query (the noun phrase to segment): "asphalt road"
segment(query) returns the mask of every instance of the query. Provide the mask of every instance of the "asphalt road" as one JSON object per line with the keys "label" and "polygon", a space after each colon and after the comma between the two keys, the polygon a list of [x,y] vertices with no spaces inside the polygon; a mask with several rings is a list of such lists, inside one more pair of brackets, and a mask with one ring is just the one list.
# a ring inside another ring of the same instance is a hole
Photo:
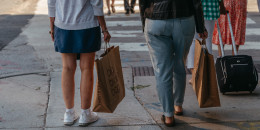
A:
{"label": "asphalt road", "polygon": [[0,51],[9,43],[21,33],[22,31],[21,29],[26,25],[27,25],[29,21],[34,15],[35,7],[37,3],[38,0],[0,0]]}

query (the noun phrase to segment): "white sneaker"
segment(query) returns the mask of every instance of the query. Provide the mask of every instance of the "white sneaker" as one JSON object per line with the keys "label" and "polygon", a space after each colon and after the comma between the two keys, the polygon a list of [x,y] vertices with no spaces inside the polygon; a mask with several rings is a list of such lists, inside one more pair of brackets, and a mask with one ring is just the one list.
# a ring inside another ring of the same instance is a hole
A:
{"label": "white sneaker", "polygon": [[64,115],[64,125],[70,126],[74,124],[78,117],[76,114],[77,113],[73,110],[74,111],[66,111]]}
{"label": "white sneaker", "polygon": [[82,110],[79,121],[79,126],[86,126],[92,123],[97,121],[98,119],[97,113],[93,112],[89,109],[85,110]]}

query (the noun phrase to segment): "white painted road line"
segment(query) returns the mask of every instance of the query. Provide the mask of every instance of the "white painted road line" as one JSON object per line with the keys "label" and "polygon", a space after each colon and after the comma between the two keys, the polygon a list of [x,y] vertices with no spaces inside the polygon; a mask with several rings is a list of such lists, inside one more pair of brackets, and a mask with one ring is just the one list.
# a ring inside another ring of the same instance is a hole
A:
{"label": "white painted road line", "polygon": [[[125,12],[125,10],[124,6],[115,6],[116,13],[117,12]],[[135,6],[134,10],[137,12],[139,11],[139,6]]]}
{"label": "white painted road line", "polygon": [[141,30],[137,30],[125,31],[118,31],[114,30],[109,32],[112,34],[130,34],[143,33]]}
{"label": "white painted road line", "polygon": [[145,36],[141,33],[144,33],[140,30],[135,30],[137,31],[110,31],[111,36],[113,37],[128,38],[133,37],[133,38],[137,37],[141,37],[139,36],[143,37]]}
{"label": "white painted road line", "polygon": [[[120,51],[148,51],[148,47],[146,43],[110,43],[111,46],[118,46],[120,47]],[[250,50],[248,49],[260,50],[260,42],[246,42],[245,45],[242,46],[241,45],[239,50]],[[232,50],[231,45],[226,45],[225,48],[225,50]],[[219,50],[218,49],[217,45],[213,45],[212,47],[214,47],[211,49],[215,50]]]}
{"label": "white painted road line", "polygon": [[133,38],[138,36],[134,34],[111,34],[111,37],[113,38],[117,37],[115,38]]}
{"label": "white painted road line", "polygon": [[[245,44],[240,46],[239,49],[240,50],[246,50],[251,49],[260,50],[260,42],[245,42]],[[232,50],[232,46],[230,45],[226,45],[224,49],[225,50]],[[217,45],[213,45],[212,47],[214,47],[211,49],[215,50],[219,50],[218,49]]]}
{"label": "white painted road line", "polygon": [[[110,32],[111,36],[114,37],[125,37],[127,38],[132,37],[136,37],[141,35],[142,36],[143,36],[143,32],[140,30],[123,31],[119,31],[113,30],[111,31]],[[253,28],[250,28],[246,29],[246,34],[247,36],[252,35],[260,35],[260,28],[256,28],[252,29]]]}
{"label": "white painted road line", "polygon": [[110,31],[111,36],[114,37],[118,37],[125,38],[123,37],[128,38],[133,37],[133,38],[142,36],[143,37],[144,37],[143,32],[140,30],[134,30],[132,31]]}
{"label": "white painted road line", "polygon": [[119,46],[120,51],[148,51],[148,48],[146,43],[110,43],[111,46]]}
{"label": "white painted road line", "polygon": [[107,25],[108,27],[123,26],[142,26],[141,21],[107,21]]}
{"label": "white painted road line", "polygon": [[[116,4],[120,4],[124,5],[124,0],[119,0],[121,1],[115,1],[115,6]],[[140,3],[138,2],[140,1],[136,0],[136,5]]]}
{"label": "white painted road line", "polygon": [[246,35],[260,35],[260,28],[247,28],[246,31]]}
{"label": "white painted road line", "polygon": [[250,18],[245,19],[247,20],[246,23],[249,24],[255,24],[257,23]]}
{"label": "white painted road line", "polygon": [[136,17],[140,17],[140,14],[138,13],[132,14],[128,16],[127,16],[124,14],[117,13],[113,14],[109,15],[111,16],[105,15],[106,18],[125,18],[128,17],[126,18],[132,17],[130,18]]}

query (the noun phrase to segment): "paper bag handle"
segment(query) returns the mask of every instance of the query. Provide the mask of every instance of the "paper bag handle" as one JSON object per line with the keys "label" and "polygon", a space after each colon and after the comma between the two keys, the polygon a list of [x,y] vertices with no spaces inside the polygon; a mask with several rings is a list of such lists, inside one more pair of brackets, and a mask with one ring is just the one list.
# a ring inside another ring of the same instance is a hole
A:
{"label": "paper bag handle", "polygon": [[108,48],[110,48],[110,46],[109,42],[106,42],[105,45],[104,52],[107,53],[108,52]]}

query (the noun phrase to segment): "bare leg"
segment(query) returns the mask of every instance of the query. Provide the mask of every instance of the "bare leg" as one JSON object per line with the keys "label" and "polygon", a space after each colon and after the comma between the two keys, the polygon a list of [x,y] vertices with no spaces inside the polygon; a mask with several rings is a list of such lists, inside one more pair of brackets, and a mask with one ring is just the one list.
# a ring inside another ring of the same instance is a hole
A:
{"label": "bare leg", "polygon": [[114,6],[115,0],[112,0],[112,2],[111,6]]}
{"label": "bare leg", "polygon": [[[191,74],[193,74],[193,69],[195,68],[190,68]],[[189,84],[192,84],[192,79],[190,79],[189,82]]]}
{"label": "bare leg", "polygon": [[[220,58],[222,56],[221,49],[220,45],[218,43],[218,51]],[[225,46],[223,44],[223,50]]]}
{"label": "bare leg", "polygon": [[75,87],[75,82],[74,77],[76,69],[77,64],[76,61],[76,54],[68,53],[63,53],[61,54],[62,56],[63,67],[62,72],[62,88],[64,101],[67,109],[70,109],[74,107],[74,103]]}
{"label": "bare leg", "polygon": [[110,6],[110,0],[106,0],[108,11],[108,15],[112,14],[111,13]]}
{"label": "bare leg", "polygon": [[[236,49],[238,53],[239,47],[239,45],[236,45]],[[232,55],[234,55],[234,49],[232,47]]]}
{"label": "bare leg", "polygon": [[222,56],[221,49],[220,45],[218,45],[218,53],[220,57]]}
{"label": "bare leg", "polygon": [[80,60],[81,78],[80,88],[81,100],[81,107],[82,109],[86,109],[90,108],[91,104],[93,88],[93,84],[94,80],[93,72],[94,66],[95,52],[91,53],[82,53],[80,56]]}
{"label": "bare leg", "polygon": [[111,3],[112,11],[114,14],[116,11],[114,6],[115,0],[112,0],[112,5]]}
{"label": "bare leg", "polygon": [[165,120],[166,123],[172,123],[174,120],[174,116],[172,117],[166,117]]}
{"label": "bare leg", "polygon": [[184,111],[183,110],[182,106],[174,106],[175,111],[180,112]]}

